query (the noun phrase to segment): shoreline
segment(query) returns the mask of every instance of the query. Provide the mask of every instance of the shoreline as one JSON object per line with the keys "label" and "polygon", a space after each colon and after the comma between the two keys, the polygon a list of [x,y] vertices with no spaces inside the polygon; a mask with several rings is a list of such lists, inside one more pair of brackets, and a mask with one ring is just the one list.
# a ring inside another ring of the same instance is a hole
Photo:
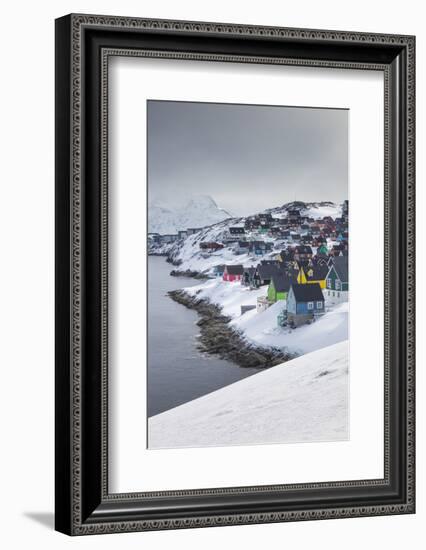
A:
{"label": "shoreline", "polygon": [[169,297],[178,303],[196,311],[200,315],[197,325],[200,329],[199,343],[196,348],[201,352],[219,356],[220,358],[230,360],[242,367],[257,367],[261,369],[269,368],[294,358],[291,354],[285,353],[281,349],[261,347],[249,344],[240,334],[229,326],[230,318],[224,315],[219,307],[203,299],[191,296],[183,290],[174,290],[168,292]]}
{"label": "shoreline", "polygon": [[170,276],[177,277],[188,277],[193,278],[199,280],[204,280],[209,279],[209,277],[201,272],[188,270],[182,271],[174,269],[170,271]]}

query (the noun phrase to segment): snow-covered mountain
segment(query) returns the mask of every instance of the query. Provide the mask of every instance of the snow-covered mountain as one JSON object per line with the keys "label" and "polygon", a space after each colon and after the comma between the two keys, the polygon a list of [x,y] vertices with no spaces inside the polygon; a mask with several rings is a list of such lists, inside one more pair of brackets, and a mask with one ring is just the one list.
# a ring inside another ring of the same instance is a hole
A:
{"label": "snow-covered mountain", "polygon": [[230,213],[223,209],[219,208],[213,198],[207,195],[198,195],[191,198],[184,207],[173,209],[168,208],[157,203],[150,205],[148,209],[148,231],[161,234],[175,234],[177,231],[195,227],[197,228],[211,225],[232,217]]}

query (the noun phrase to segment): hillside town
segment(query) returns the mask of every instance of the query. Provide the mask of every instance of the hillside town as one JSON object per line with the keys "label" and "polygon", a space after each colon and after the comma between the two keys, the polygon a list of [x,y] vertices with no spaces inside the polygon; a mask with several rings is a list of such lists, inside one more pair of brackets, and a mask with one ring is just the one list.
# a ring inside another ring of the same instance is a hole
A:
{"label": "hillside town", "polygon": [[[349,283],[348,276],[349,234],[348,230],[349,202],[345,201],[333,210],[332,203],[320,203],[314,207],[301,202],[294,202],[275,209],[236,220],[230,219],[206,228],[188,228],[171,235],[148,234],[150,253],[166,253],[170,261],[184,272],[195,273],[231,286],[236,291],[239,286],[252,293],[253,299],[249,298],[250,294],[244,294],[244,303],[240,307],[240,316],[251,310],[261,314],[277,303],[276,326],[295,328],[312,323],[322,317],[332,308],[348,301]],[[223,262],[215,263],[220,258]]]}

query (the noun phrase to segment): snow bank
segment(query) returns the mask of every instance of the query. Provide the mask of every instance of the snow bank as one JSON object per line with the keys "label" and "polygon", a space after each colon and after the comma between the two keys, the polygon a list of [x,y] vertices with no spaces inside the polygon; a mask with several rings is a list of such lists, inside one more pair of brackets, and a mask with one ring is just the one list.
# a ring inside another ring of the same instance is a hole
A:
{"label": "snow bank", "polygon": [[283,443],[331,441],[347,440],[349,436],[348,403],[348,342],[345,341],[284,363],[148,419],[148,443],[150,449]]}
{"label": "snow bank", "polygon": [[326,313],[311,324],[292,329],[288,327],[281,328],[277,324],[277,317],[283,308],[284,302],[278,301],[264,312],[260,313],[252,311],[232,321],[231,326],[240,331],[247,340],[260,346],[266,346],[286,349],[291,353],[298,355],[311,352],[337,343],[348,339],[348,325],[349,307],[347,302],[332,308],[327,308]]}
{"label": "snow bank", "polygon": [[[240,317],[242,305],[256,305],[257,301],[257,297],[266,295],[265,287],[260,289],[252,290],[248,287],[244,286],[239,282],[225,282],[220,279],[211,279],[202,284],[183,289],[188,294],[206,300],[220,307],[223,314],[232,318]],[[252,312],[244,313],[244,317]]]}
{"label": "snow bank", "polygon": [[302,210],[302,215],[310,217],[316,220],[325,217],[329,216],[334,219],[342,215],[342,209],[341,205],[333,204],[323,205],[320,206],[312,205]]}

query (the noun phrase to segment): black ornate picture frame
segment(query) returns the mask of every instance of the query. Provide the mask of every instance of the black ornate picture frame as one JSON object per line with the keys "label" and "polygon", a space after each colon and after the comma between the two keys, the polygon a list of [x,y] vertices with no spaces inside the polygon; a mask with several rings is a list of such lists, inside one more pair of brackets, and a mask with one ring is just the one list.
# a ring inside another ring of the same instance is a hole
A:
{"label": "black ornate picture frame", "polygon": [[[407,36],[131,18],[72,14],[56,20],[56,431],[56,530],[71,535],[78,535],[166,529],[415,513],[414,405],[414,269],[415,95],[415,37]],[[107,143],[108,104],[107,84],[108,58],[116,55],[318,67],[381,71],[384,75],[384,131],[385,289],[384,479],[350,481],[121,494],[108,493],[108,321],[108,211],[108,166]]]}

